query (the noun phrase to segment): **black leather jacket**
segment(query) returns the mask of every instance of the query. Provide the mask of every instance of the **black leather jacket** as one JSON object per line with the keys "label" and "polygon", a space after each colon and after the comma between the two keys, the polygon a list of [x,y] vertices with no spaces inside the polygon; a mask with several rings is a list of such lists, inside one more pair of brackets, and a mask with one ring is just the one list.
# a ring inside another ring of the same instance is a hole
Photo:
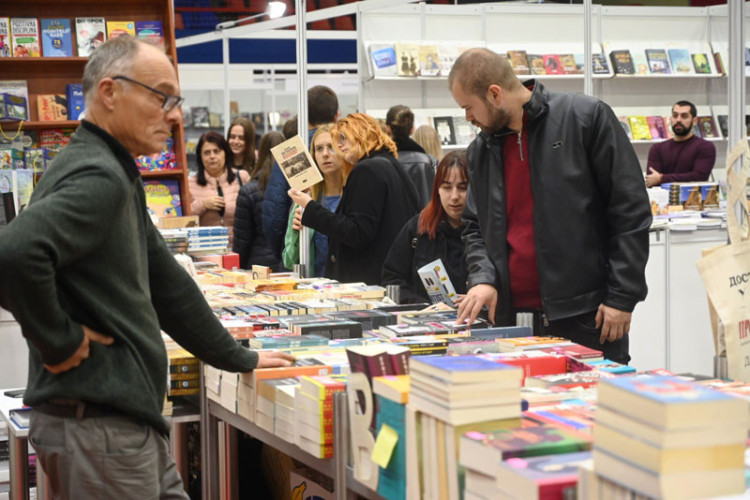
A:
{"label": "black leather jacket", "polygon": [[425,207],[431,199],[437,161],[435,158],[427,154],[421,146],[410,138],[394,138],[397,147],[398,155],[398,160],[413,183],[419,197],[420,209]]}
{"label": "black leather jacket", "polygon": [[[523,107],[529,118],[527,133],[534,217],[535,242],[543,308],[548,319],[555,320],[592,311],[602,303],[620,310],[631,311],[647,294],[645,271],[649,250],[648,231],[652,218],[643,176],[632,146],[611,109],[603,102],[583,95],[547,92],[541,83],[531,80],[524,84],[533,88],[531,99]],[[470,192],[467,200],[465,242],[470,287],[487,282],[498,289],[499,297],[495,320],[499,324],[510,324],[512,317],[509,282],[505,191],[502,155],[503,136],[513,132],[506,130],[492,136],[481,133],[468,148]]]}

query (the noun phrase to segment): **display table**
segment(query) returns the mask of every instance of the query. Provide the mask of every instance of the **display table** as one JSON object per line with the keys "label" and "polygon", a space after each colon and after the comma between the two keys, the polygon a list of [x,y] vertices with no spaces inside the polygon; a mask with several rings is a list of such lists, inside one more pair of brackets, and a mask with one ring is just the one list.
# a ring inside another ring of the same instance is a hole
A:
{"label": "display table", "polygon": [[[28,429],[19,428],[10,418],[10,411],[23,408],[22,398],[12,398],[0,393],[0,411],[7,425],[9,446],[10,490],[9,499],[14,500],[26,500],[30,499],[28,475]],[[37,466],[37,499],[47,499],[44,493],[46,479],[40,466]]]}

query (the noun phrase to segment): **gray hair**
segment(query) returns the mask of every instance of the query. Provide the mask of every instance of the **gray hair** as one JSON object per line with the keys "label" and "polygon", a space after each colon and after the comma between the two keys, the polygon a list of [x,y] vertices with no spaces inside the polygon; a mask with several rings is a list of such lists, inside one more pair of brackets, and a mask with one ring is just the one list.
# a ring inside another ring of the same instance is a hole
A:
{"label": "gray hair", "polygon": [[86,108],[89,108],[92,97],[100,81],[104,78],[119,75],[130,76],[142,42],[129,35],[123,35],[106,42],[93,51],[85,67],[83,77],[83,92],[86,103]]}

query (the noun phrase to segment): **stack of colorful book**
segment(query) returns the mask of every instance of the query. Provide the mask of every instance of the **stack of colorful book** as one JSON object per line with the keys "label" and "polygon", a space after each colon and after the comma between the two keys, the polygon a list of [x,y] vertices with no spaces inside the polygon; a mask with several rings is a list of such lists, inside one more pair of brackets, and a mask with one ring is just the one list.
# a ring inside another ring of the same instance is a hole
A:
{"label": "stack of colorful book", "polygon": [[394,435],[399,437],[384,468],[382,462],[379,474],[378,491],[379,495],[390,500],[406,499],[407,468],[406,461],[407,433],[406,426],[406,404],[408,403],[410,387],[410,375],[396,375],[377,377],[373,378],[373,392],[377,400],[376,429],[376,435],[380,436],[382,433]]}
{"label": "stack of colorful book", "polygon": [[333,394],[346,389],[346,376],[337,375],[329,376],[303,376],[300,380],[300,384],[295,393],[296,444],[302,449],[314,456],[321,458],[329,458],[333,456]]}
{"label": "stack of colorful book", "polygon": [[596,415],[597,424],[594,430],[594,468],[596,473],[614,482],[624,485],[641,494],[656,498],[702,498],[745,493],[745,473],[744,458],[746,447],[748,420],[747,405],[745,401],[680,378],[645,375],[600,380],[599,389],[599,403]]}

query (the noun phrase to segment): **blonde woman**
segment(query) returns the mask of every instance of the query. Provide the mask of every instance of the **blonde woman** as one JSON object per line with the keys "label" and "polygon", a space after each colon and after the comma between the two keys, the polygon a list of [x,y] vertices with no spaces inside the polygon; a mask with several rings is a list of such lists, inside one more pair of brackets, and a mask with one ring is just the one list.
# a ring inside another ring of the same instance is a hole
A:
{"label": "blonde woman", "polygon": [[301,216],[302,224],[328,236],[329,242],[328,258],[325,269],[325,276],[344,282],[362,281],[369,284],[380,284],[382,267],[393,240],[406,222],[420,210],[418,196],[412,183],[397,161],[396,147],[392,139],[383,132],[374,118],[364,114],[357,113],[340,120],[331,131],[334,145],[344,160],[344,185],[341,200],[335,213],[328,210],[309,195],[294,189],[289,189],[289,196],[304,210]]}
{"label": "blonde woman", "polygon": [[412,135],[412,139],[420,145],[425,151],[429,155],[437,159],[438,163],[443,158],[444,154],[439,137],[436,130],[432,127],[428,125],[419,126]]}

